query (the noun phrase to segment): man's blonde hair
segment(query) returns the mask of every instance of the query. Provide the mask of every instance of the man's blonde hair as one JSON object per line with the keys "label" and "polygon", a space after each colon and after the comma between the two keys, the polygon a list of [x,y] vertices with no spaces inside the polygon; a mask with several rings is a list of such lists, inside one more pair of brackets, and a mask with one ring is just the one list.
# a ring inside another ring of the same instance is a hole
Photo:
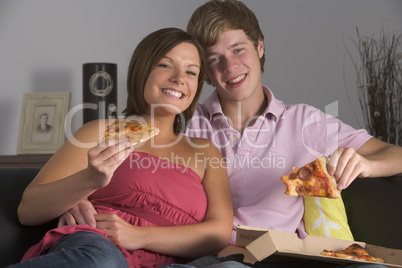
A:
{"label": "man's blonde hair", "polygon": [[[264,41],[264,36],[260,28],[259,23],[255,15],[245,4],[240,1],[234,0],[211,0],[199,7],[194,11],[187,25],[187,32],[194,36],[204,49],[217,43],[222,32],[229,30],[243,30],[247,36],[254,45],[257,50],[258,41]],[[265,50],[263,56],[260,58],[261,72],[264,72],[265,54]],[[210,83],[210,81],[207,77],[207,82]]]}

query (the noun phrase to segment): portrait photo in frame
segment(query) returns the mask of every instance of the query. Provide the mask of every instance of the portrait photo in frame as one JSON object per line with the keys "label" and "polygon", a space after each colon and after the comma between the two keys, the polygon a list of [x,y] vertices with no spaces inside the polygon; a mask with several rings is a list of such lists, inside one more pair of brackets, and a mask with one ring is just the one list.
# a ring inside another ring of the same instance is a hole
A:
{"label": "portrait photo in frame", "polygon": [[40,93],[25,93],[23,99],[18,141],[17,154],[52,154],[64,143],[66,137],[64,127],[66,117],[69,109],[71,94],[70,92],[42,92]]}

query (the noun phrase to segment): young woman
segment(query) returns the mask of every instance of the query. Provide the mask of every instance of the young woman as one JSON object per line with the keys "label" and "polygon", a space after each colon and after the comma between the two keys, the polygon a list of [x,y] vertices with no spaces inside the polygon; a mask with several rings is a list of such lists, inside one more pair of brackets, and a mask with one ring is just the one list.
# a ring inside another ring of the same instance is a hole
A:
{"label": "young woman", "polygon": [[31,248],[17,266],[26,267],[40,267],[47,265],[61,267],[71,267],[75,265],[82,267],[153,267],[216,253],[229,243],[233,214],[227,172],[219,152],[207,139],[185,138],[181,135],[197,104],[203,84],[205,63],[202,50],[196,41],[184,31],[174,28],[165,28],[152,33],[143,39],[134,52],[129,67],[127,85],[128,94],[127,107],[124,112],[126,118],[134,117],[140,121],[150,123],[159,129],[159,134],[151,139],[132,148],[131,143],[125,140],[114,140],[102,141],[103,132],[114,120],[97,120],[84,125],[58,150],[24,192],[18,211],[20,222],[26,225],[38,225],[57,218],[87,198],[96,209],[95,225],[66,225],[49,231],[41,242]]}

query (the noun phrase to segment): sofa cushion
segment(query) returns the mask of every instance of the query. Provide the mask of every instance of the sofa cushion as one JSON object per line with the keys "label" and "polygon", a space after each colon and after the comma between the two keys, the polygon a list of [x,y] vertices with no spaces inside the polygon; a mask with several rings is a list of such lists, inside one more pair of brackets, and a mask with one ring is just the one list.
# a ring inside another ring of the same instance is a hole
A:
{"label": "sofa cushion", "polygon": [[304,223],[307,234],[315,236],[320,236],[353,241],[353,236],[350,230],[344,204],[342,198],[334,199],[316,197],[308,196],[304,196],[304,202],[305,208],[303,218]]}
{"label": "sofa cushion", "polygon": [[350,227],[353,235],[356,241],[362,241],[367,243],[390,248],[398,249],[402,249],[402,233],[401,229],[402,223],[402,215],[401,211],[402,199],[401,195],[402,183],[402,176],[394,176],[386,178],[358,178],[348,187],[342,191],[342,196],[344,201]]}

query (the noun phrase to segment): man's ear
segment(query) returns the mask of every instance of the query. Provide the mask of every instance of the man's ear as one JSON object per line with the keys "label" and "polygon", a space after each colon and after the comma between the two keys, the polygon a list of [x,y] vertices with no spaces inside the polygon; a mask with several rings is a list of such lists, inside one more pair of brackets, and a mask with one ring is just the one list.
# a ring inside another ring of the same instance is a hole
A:
{"label": "man's ear", "polygon": [[262,57],[264,54],[264,44],[262,40],[260,39],[258,42],[257,46],[257,50],[259,57],[259,58],[263,58]]}

